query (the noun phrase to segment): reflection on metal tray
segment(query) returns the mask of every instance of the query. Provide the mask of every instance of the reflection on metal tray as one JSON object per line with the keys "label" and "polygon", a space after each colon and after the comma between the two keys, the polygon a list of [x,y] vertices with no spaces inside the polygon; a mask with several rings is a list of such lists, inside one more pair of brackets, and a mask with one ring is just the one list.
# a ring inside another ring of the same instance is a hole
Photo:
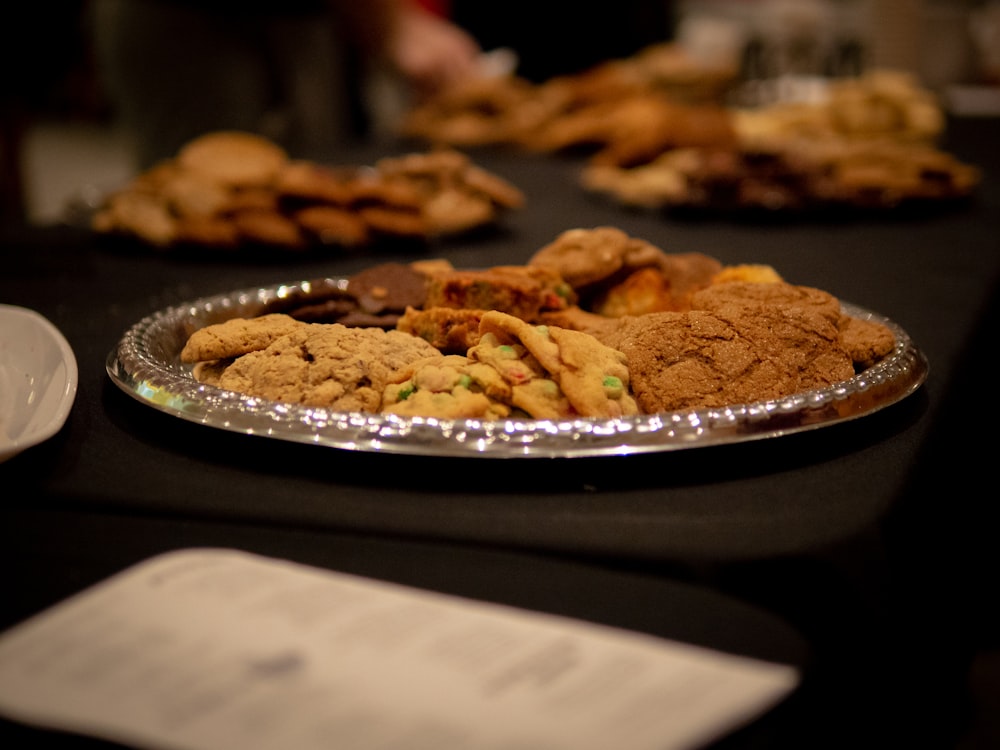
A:
{"label": "reflection on metal tray", "polygon": [[889,357],[851,379],[831,386],[776,400],[714,409],[644,415],[614,419],[579,418],[556,421],[509,418],[495,421],[406,418],[388,414],[348,413],[267,400],[199,383],[191,375],[191,367],[180,362],[179,353],[193,330],[236,317],[252,317],[290,298],[321,298],[346,287],[346,279],[322,279],[207,297],[157,312],[131,326],[107,359],[107,370],[113,382],[138,401],[177,417],[219,429],[341,449],[417,455],[481,457],[486,458],[616,456],[683,449],[763,439],[828,426],[871,414],[909,396],[924,383],[929,369],[926,359],[896,323],[868,310],[844,303],[843,310],[853,316],[875,320],[892,328],[897,345]]}

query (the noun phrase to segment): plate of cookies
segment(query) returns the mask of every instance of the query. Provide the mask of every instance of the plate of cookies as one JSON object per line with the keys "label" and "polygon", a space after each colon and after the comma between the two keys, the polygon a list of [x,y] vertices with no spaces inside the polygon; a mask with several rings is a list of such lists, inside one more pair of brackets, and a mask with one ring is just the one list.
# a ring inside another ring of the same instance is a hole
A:
{"label": "plate of cookies", "polygon": [[501,146],[513,152],[582,158],[577,180],[579,189],[615,205],[662,212],[675,219],[685,215],[808,217],[829,214],[898,215],[903,210],[959,205],[974,195],[982,179],[981,170],[939,147],[948,121],[936,95],[908,71],[874,68],[860,75],[816,80],[812,96],[748,106],[736,104],[741,83],[735,71],[707,70],[685,57],[675,44],[653,45],[627,58],[610,60],[581,72],[534,83],[515,75],[463,82],[415,105],[402,120],[401,133],[417,142],[450,144],[454,147]]}
{"label": "plate of cookies", "polygon": [[566,230],[522,264],[463,270],[442,259],[377,264],[346,278],[323,278],[227,292],[154,312],[128,329],[107,358],[107,372],[116,386],[150,407],[212,428],[346,450],[480,458],[610,456],[676,450],[777,437],[864,417],[908,397],[922,386],[929,371],[926,358],[900,326],[878,313],[840,300],[823,289],[791,284],[769,265],[728,265],[701,253],[672,254],[612,226]]}
{"label": "plate of cookies", "polygon": [[86,223],[102,236],[132,239],[156,250],[210,252],[345,250],[405,242],[425,242],[465,234],[498,224],[507,213],[523,207],[525,198],[520,188],[478,165],[469,156],[448,147],[384,157],[373,164],[330,165],[290,156],[282,146],[258,134],[240,131],[212,131],[187,142],[173,158],[166,159],[134,177],[127,184],[102,196]]}

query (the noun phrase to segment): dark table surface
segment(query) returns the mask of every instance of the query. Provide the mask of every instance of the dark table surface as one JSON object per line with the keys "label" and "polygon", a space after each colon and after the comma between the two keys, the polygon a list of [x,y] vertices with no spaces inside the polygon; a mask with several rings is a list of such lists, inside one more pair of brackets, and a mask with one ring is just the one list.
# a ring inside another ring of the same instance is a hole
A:
{"label": "dark table surface", "polygon": [[[63,331],[79,363],[79,388],[70,417],[58,435],[0,465],[0,627],[10,626],[114,572],[162,551],[195,546],[233,547],[329,568],[589,620],[802,666],[803,685],[787,702],[717,747],[970,747],[994,725],[1000,624],[991,612],[1000,581],[996,545],[994,356],[1000,255],[1000,121],[970,118],[950,121],[944,148],[983,169],[984,182],[968,204],[894,214],[787,217],[679,216],[625,209],[584,193],[576,183],[580,162],[483,150],[473,159],[524,189],[528,204],[493,231],[424,248],[381,247],[365,251],[228,257],[157,252],[105,240],[73,227],[4,226],[0,235],[0,302],[34,308]],[[566,228],[614,225],[669,252],[701,251],[728,263],[770,263],[790,282],[824,288],[844,300],[887,315],[906,330],[931,363],[927,383],[910,398],[859,420],[765,441],[627,457],[460,459],[350,452],[233,433],[177,419],[130,398],[109,380],[104,362],[126,329],[153,311],[210,294],[352,272],[382,261],[443,257],[464,268],[522,262]],[[52,735],[0,721],[0,737],[31,747]],[[392,149],[370,146],[324,158],[338,164],[367,164]],[[87,739],[55,735],[66,747],[105,746]]]}

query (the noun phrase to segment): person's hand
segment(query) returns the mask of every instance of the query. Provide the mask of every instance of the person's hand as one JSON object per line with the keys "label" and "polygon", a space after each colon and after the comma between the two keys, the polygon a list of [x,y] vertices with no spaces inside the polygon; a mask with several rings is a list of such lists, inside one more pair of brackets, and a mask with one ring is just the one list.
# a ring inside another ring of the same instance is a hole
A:
{"label": "person's hand", "polygon": [[390,64],[411,83],[418,95],[428,95],[457,81],[475,74],[481,49],[476,41],[467,33],[446,19],[435,15],[414,4],[403,2],[385,49],[386,56]]}

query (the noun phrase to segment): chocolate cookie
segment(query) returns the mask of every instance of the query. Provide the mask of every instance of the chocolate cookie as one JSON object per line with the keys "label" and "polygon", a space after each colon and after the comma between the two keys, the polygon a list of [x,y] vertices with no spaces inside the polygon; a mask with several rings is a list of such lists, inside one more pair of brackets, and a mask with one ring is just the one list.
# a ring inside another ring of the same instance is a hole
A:
{"label": "chocolate cookie", "polygon": [[348,278],[347,292],[356,299],[361,310],[371,314],[379,314],[385,312],[403,313],[408,307],[418,308],[423,306],[426,297],[428,280],[427,276],[408,264],[391,262],[387,262],[368,267]]}

